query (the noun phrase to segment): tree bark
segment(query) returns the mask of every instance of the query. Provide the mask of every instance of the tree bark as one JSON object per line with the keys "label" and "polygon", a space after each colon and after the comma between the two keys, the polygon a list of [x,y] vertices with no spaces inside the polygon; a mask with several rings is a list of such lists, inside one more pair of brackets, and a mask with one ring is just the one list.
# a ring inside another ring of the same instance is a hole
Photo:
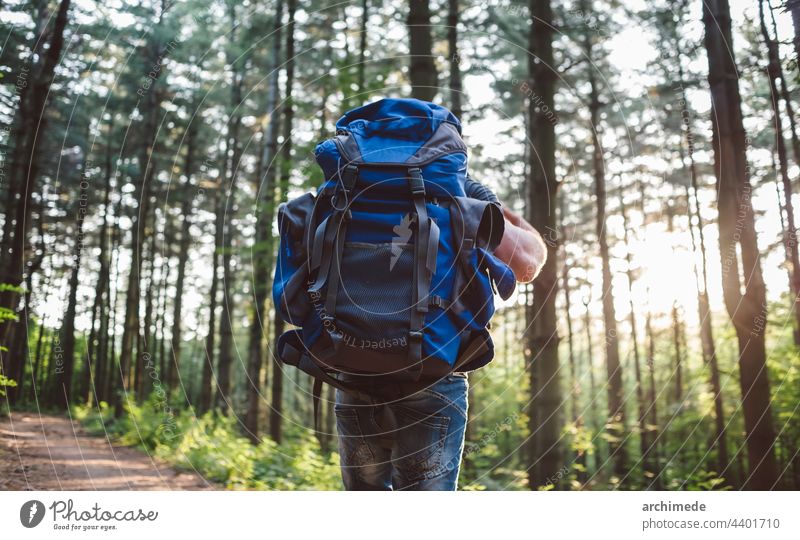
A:
{"label": "tree bark", "polygon": [[[216,220],[215,218],[214,249],[211,264],[212,268],[211,283],[209,294],[209,310],[208,331],[205,346],[205,361],[203,365],[200,390],[198,400],[198,412],[203,413],[211,409],[214,358],[216,327],[216,314],[218,299],[219,266],[220,258],[220,247],[223,241],[224,231],[224,204],[223,181],[221,177],[217,187],[215,206]],[[177,365],[175,369],[177,374]]]}
{"label": "tree bark", "polygon": [[[87,351],[87,366],[83,373],[82,392],[80,397],[91,404],[92,397],[97,395],[97,381],[101,374],[98,371],[98,367],[102,366],[103,362],[96,359],[99,342],[107,332],[108,324],[105,309],[104,299],[109,280],[108,241],[108,219],[111,207],[110,202],[112,167],[113,162],[111,141],[113,137],[114,125],[114,110],[110,114],[109,126],[107,134],[105,162],[103,203],[103,218],[98,241],[100,250],[99,257],[100,266],[98,272],[92,309],[92,319]],[[100,324],[96,332],[96,323]]]}
{"label": "tree bark", "polygon": [[[150,210],[152,183],[155,175],[154,148],[157,141],[157,126],[161,97],[157,83],[163,71],[159,69],[150,87],[143,97],[141,105],[146,119],[142,126],[142,145],[139,155],[139,169],[141,173],[141,181],[136,183],[134,191],[134,199],[140,204],[131,228],[131,267],[128,278],[128,287],[126,295],[125,318],[119,358],[119,388],[114,400],[115,418],[121,417],[124,411],[123,394],[127,395],[130,390],[129,385],[130,370],[135,346],[139,339],[140,333],[139,315],[142,261],[145,227]],[[154,64],[163,60],[165,52],[157,45],[149,44],[145,53]]]}
{"label": "tree bark", "polygon": [[[773,125],[775,133],[775,144],[778,157],[778,165],[783,191],[787,230],[784,239],[791,276],[789,288],[793,302],[794,319],[793,330],[794,342],[796,346],[800,346],[800,302],[797,297],[800,292],[800,252],[798,248],[796,224],[792,199],[793,191],[792,184],[789,174],[789,166],[786,145],[783,133],[783,122],[779,103],[780,97],[777,81],[782,79],[778,45],[770,36],[764,16],[764,1],[759,0],[759,16],[760,30],[767,49],[768,65],[765,70],[770,90],[770,100],[773,113]],[[791,110],[791,100],[787,100],[787,103]]]}
{"label": "tree bark", "polygon": [[[296,0],[287,0],[288,16],[286,43],[286,75],[283,111],[283,144],[280,157],[281,173],[279,184],[279,202],[287,201],[292,165],[292,134],[294,111],[293,96],[295,43],[294,39],[295,25]],[[282,429],[283,371],[278,358],[276,349],[273,345],[273,353],[272,398],[270,420],[270,436],[275,442],[280,443],[282,439]],[[282,320],[276,315],[274,326],[274,345],[285,326]]]}
{"label": "tree bark", "polygon": [[[65,30],[71,0],[61,0],[54,21],[48,48],[45,52],[38,75],[30,81],[30,87],[21,98],[19,105],[19,127],[15,139],[15,156],[10,173],[8,200],[11,204],[7,204],[3,238],[0,242],[0,252],[2,259],[0,266],[0,282],[18,287],[23,283],[24,267],[24,246],[30,228],[33,197],[39,177],[39,156],[41,152],[42,135],[46,129],[46,112],[50,90],[54,77],[55,68],[59,61],[63,47]],[[0,322],[0,373],[7,373],[9,368],[3,346],[8,347],[12,342],[13,321]],[[15,291],[0,292],[0,306],[13,310],[17,308],[19,296]]]}
{"label": "tree bark", "polygon": [[357,83],[359,99],[366,100],[365,89],[365,59],[368,39],[369,0],[362,0],[362,9],[359,54],[357,73]]}
{"label": "tree bark", "polygon": [[659,490],[663,489],[663,484],[660,454],[660,436],[658,422],[657,395],[655,377],[655,339],[652,327],[652,314],[648,311],[645,318],[645,330],[648,342],[647,364],[649,381],[648,398],[650,415],[649,438],[649,443],[644,456],[645,465],[651,467],[646,470],[646,475],[653,480],[649,487]]}
{"label": "tree bark", "polygon": [[155,276],[155,263],[157,248],[158,217],[156,210],[152,214],[152,225],[150,229],[149,246],[145,259],[148,259],[147,284],[145,295],[145,311],[142,332],[138,337],[137,344],[137,352],[134,371],[135,376],[134,381],[137,401],[143,401],[148,392],[147,388],[150,377],[146,372],[148,364],[152,366],[152,357],[151,353],[152,343],[152,333],[154,294],[157,288]]}
{"label": "tree bark", "polygon": [[450,97],[451,112],[460,120],[462,119],[462,86],[460,66],[461,59],[458,50],[458,32],[457,28],[459,20],[459,0],[448,0],[448,7],[447,30],[448,42],[449,64],[450,71],[449,75]]}
{"label": "tree bark", "polygon": [[[717,448],[717,472],[721,478],[728,467],[728,455],[726,437],[726,425],[718,362],[714,337],[708,290],[708,258],[705,240],[704,223],[700,210],[698,172],[694,156],[695,140],[692,115],[686,90],[687,83],[683,67],[683,53],[677,26],[670,26],[671,38],[676,52],[675,61],[678,73],[677,83],[680,89],[680,107],[682,132],[684,136],[678,146],[681,164],[688,169],[690,184],[685,189],[688,223],[693,254],[699,248],[701,259],[701,267],[693,266],[696,284],[701,345],[703,361],[709,370],[709,379],[715,407],[715,434],[710,446]],[[670,77],[669,72],[664,75]]]}
{"label": "tree bark", "polygon": [[[683,376],[683,352],[682,323],[678,309],[678,299],[674,298],[671,308],[671,323],[673,347],[674,369],[675,387],[673,399],[676,406],[682,408],[684,399]],[[667,204],[665,212],[667,216],[667,230],[670,234],[674,234],[674,210],[671,204]],[[674,246],[672,249],[674,254]]]}
{"label": "tree bark", "polygon": [[[233,362],[233,318],[234,304],[232,296],[234,278],[233,255],[233,238],[236,233],[234,214],[236,206],[236,186],[241,154],[239,135],[242,119],[240,106],[242,102],[242,89],[244,82],[244,68],[240,65],[242,61],[231,54],[229,58],[232,68],[231,104],[232,110],[228,124],[226,151],[226,159],[231,160],[226,168],[229,174],[227,195],[226,210],[221,217],[225,218],[223,246],[223,313],[220,322],[220,343],[217,376],[217,384],[216,405],[226,415],[231,407],[230,393],[231,389],[231,366]],[[237,27],[238,23],[235,4],[231,4],[229,13],[231,26],[230,37],[232,47],[237,45]]]}
{"label": "tree bark", "polygon": [[785,6],[791,14],[793,23],[794,33],[793,42],[796,56],[795,61],[796,69],[800,69],[800,0],[787,0]]}
{"label": "tree bark", "polygon": [[[770,388],[767,373],[764,332],[766,323],[766,292],[761,269],[747,165],[747,145],[742,121],[741,104],[731,33],[730,7],[727,0],[708,0],[703,3],[703,19],[709,68],[708,78],[711,91],[714,162],[714,170],[717,181],[719,223],[719,241],[721,258],[723,298],[736,332],[739,350],[740,383],[745,424],[748,461],[750,473],[744,483],[746,489],[764,490],[773,488],[779,480],[774,450],[775,438],[770,400]],[[736,249],[738,243],[741,250],[741,261]],[[740,270],[745,279],[744,285],[740,279]]]}
{"label": "tree bark", "polygon": [[620,186],[619,199],[623,230],[623,240],[626,252],[626,275],[628,283],[629,309],[630,309],[629,320],[631,331],[631,337],[635,379],[635,390],[638,413],[638,423],[640,442],[640,449],[642,456],[643,468],[646,473],[652,470],[651,464],[647,462],[647,450],[650,446],[649,433],[646,424],[647,408],[645,403],[642,379],[640,354],[635,304],[633,294],[634,275],[632,267],[633,263],[630,247],[630,233],[628,225],[627,210],[625,204],[623,187]]}
{"label": "tree bark", "polygon": [[[606,426],[609,436],[609,458],[613,463],[613,472],[619,479],[627,473],[627,454],[623,443],[625,436],[625,420],[622,371],[619,356],[619,349],[608,241],[606,231],[606,185],[603,150],[600,141],[600,110],[602,106],[599,96],[594,68],[591,64],[593,57],[593,42],[588,27],[584,34],[582,43],[584,54],[590,63],[589,74],[589,96],[590,126],[593,149],[592,154],[592,164],[597,211],[596,222],[596,231],[602,267],[602,281],[603,291],[602,302],[605,331],[605,347],[609,412]],[[583,13],[589,13],[587,2],[582,0],[580,5]]]}
{"label": "tree bark", "polygon": [[432,101],[438,92],[438,75],[432,52],[432,37],[431,33],[429,0],[409,0],[409,11],[407,19],[407,25],[409,32],[409,52],[410,56],[409,73],[412,97],[425,101]]}
{"label": "tree bark", "polygon": [[[533,284],[533,301],[528,310],[526,343],[532,395],[529,411],[529,425],[532,441],[528,474],[530,489],[551,484],[560,489],[556,474],[561,468],[563,459],[560,441],[563,422],[560,409],[561,399],[559,368],[556,302],[558,286],[557,279],[557,243],[549,240],[547,244],[547,259],[537,279]],[[555,171],[555,131],[553,123],[540,111],[539,102],[554,110],[554,99],[556,75],[553,69],[552,28],[552,9],[549,1],[531,0],[529,5],[532,17],[528,38],[529,59],[528,71],[533,93],[541,98],[541,102],[529,101],[528,106],[528,138],[532,147],[530,154],[529,180],[530,196],[527,204],[531,223],[539,232],[556,231],[556,201],[558,184]]]}
{"label": "tree bark", "polygon": [[252,249],[254,273],[253,287],[254,293],[254,303],[249,336],[248,389],[247,411],[245,417],[245,435],[256,445],[259,441],[259,405],[262,398],[261,391],[261,373],[264,360],[262,346],[265,328],[268,324],[268,311],[266,307],[266,300],[269,296],[273,257],[272,227],[275,211],[275,195],[276,163],[280,116],[279,99],[279,75],[283,5],[283,0],[278,0],[275,10],[271,59],[269,71],[269,85],[266,108],[270,118],[263,134],[263,148],[258,165],[255,186],[258,200],[255,244]]}
{"label": "tree bark", "polygon": [[[87,188],[83,188],[83,182],[81,182],[80,196],[75,209],[77,216],[76,222],[77,228],[73,257],[73,263],[69,285],[67,306],[64,316],[62,331],[63,357],[63,365],[56,365],[55,374],[55,385],[54,404],[58,409],[65,410],[69,407],[72,396],[72,380],[75,362],[75,320],[77,300],[77,294],[83,247],[83,229],[86,212],[86,203],[88,199],[88,182]],[[85,175],[85,169],[81,168],[81,174]],[[84,168],[87,161],[84,160]]]}
{"label": "tree bark", "polygon": [[181,208],[181,228],[179,245],[175,296],[173,304],[173,320],[171,334],[171,361],[165,366],[165,372],[166,385],[170,392],[176,387],[179,372],[182,343],[183,318],[183,299],[185,284],[186,268],[191,240],[191,217],[193,196],[189,195],[193,180],[194,169],[195,149],[198,126],[193,122],[187,127],[186,140],[186,153],[184,161],[184,170],[185,180],[183,184]]}
{"label": "tree bark", "polygon": [[[563,250],[562,273],[561,279],[564,293],[564,315],[567,325],[568,358],[569,362],[571,420],[577,431],[583,431],[583,415],[579,410],[580,384],[577,377],[576,357],[574,344],[575,340],[574,326],[571,311],[571,290],[569,274],[569,267],[566,249]],[[577,480],[582,483],[586,481],[588,477],[586,470],[586,452],[581,449],[576,458],[576,462],[580,467],[577,473]],[[560,201],[562,205],[561,217],[563,231],[563,196]]]}
{"label": "tree bark", "polygon": [[[117,355],[117,332],[116,325],[119,302],[119,287],[115,287],[113,297],[111,293],[111,286],[112,280],[109,280],[107,291],[107,311],[109,315],[109,327],[108,336],[104,336],[104,344],[105,352],[101,353],[101,357],[106,359],[105,377],[102,383],[102,395],[101,400],[114,403],[115,393],[118,389],[118,384],[121,378],[117,376],[120,372]],[[113,283],[117,283],[120,277],[119,262],[119,248],[122,242],[119,221],[122,204],[121,196],[115,206],[115,217],[111,241],[110,258],[114,271]]]}

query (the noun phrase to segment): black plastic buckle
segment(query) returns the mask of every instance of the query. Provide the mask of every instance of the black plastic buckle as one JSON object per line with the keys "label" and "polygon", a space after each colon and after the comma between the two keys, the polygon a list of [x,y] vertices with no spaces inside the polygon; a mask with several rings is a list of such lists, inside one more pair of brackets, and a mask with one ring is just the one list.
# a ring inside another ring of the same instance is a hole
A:
{"label": "black plastic buckle", "polygon": [[358,167],[351,164],[346,166],[342,175],[342,182],[345,192],[351,191],[355,185],[358,177]]}
{"label": "black plastic buckle", "polygon": [[417,168],[410,168],[408,171],[408,179],[410,188],[412,195],[417,196],[425,196],[425,187],[423,178],[421,173],[421,169]]}
{"label": "black plastic buckle", "polygon": [[410,331],[409,334],[409,339],[413,341],[421,341],[423,337],[423,332],[421,331]]}
{"label": "black plastic buckle", "polygon": [[429,306],[437,307],[438,308],[442,308],[444,304],[443,301],[442,297],[438,296],[439,295],[435,295],[431,297],[429,302]]}

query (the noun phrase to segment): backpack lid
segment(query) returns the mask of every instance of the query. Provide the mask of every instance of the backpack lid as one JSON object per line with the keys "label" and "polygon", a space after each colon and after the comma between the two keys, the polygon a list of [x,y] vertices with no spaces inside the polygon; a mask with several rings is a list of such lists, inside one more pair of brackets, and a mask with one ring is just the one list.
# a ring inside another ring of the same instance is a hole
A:
{"label": "backpack lid", "polygon": [[447,151],[467,152],[461,137],[461,123],[448,109],[432,103],[414,99],[389,98],[370,103],[347,112],[336,123],[338,138],[345,137],[351,140],[341,146],[350,161],[366,163],[402,163],[413,164],[428,160]]}

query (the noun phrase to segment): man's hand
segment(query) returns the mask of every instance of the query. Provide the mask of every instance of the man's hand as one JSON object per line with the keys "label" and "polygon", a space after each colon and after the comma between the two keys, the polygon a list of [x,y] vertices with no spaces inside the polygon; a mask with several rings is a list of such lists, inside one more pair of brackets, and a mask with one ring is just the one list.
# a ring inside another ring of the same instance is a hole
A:
{"label": "man's hand", "polygon": [[503,237],[498,247],[494,250],[494,254],[511,268],[518,282],[529,283],[535,279],[547,259],[547,252],[545,244],[540,235],[526,220],[503,205],[502,209],[505,220],[505,229]]}

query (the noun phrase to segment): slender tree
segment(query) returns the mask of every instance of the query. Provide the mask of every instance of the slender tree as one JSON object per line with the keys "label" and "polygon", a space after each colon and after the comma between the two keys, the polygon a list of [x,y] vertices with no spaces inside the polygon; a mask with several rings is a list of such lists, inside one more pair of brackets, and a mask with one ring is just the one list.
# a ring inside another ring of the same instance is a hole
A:
{"label": "slender tree", "polygon": [[[537,279],[533,284],[533,302],[529,305],[526,338],[532,397],[529,413],[530,429],[532,440],[528,481],[531,489],[550,483],[561,466],[562,458],[560,440],[563,421],[560,414],[561,392],[560,388],[556,302],[558,285],[557,268],[557,244],[551,238],[547,243],[547,259]],[[529,4],[532,20],[528,36],[528,71],[532,91],[540,100],[530,99],[528,105],[528,141],[532,148],[530,153],[528,213],[532,224],[539,232],[556,231],[557,199],[557,185],[555,169],[555,126],[550,117],[544,113],[546,105],[553,112],[556,76],[552,46],[553,34],[553,12],[549,1],[532,0]]]}
{"label": "slender tree", "polygon": [[359,99],[366,100],[365,89],[365,69],[368,38],[369,4],[369,0],[362,0],[361,9],[362,9],[361,20],[359,54],[357,70],[357,80]]}
{"label": "slender tree", "polygon": [[409,47],[410,61],[408,73],[411,85],[412,97],[427,101],[433,100],[438,90],[438,75],[432,51],[433,43],[430,21],[431,17],[429,0],[409,0],[409,10],[407,20],[407,25],[409,33]]}
{"label": "slender tree", "polygon": [[77,292],[79,281],[84,243],[84,237],[83,233],[88,197],[88,180],[86,180],[87,173],[85,169],[88,160],[84,159],[81,169],[80,195],[75,204],[74,211],[76,215],[76,231],[74,251],[72,259],[73,263],[70,276],[68,297],[62,330],[63,364],[55,369],[55,383],[54,406],[65,411],[69,406],[72,396],[72,381],[75,365],[75,319],[77,304]]}
{"label": "slender tree", "polygon": [[[594,66],[594,32],[588,27],[583,33],[581,46],[585,57],[589,64],[588,74],[590,125],[591,140],[593,149],[591,158],[597,211],[595,230],[599,247],[602,269],[602,282],[603,292],[602,301],[605,332],[605,353],[606,357],[608,402],[609,412],[606,426],[609,436],[609,449],[615,475],[622,477],[626,472],[627,457],[623,442],[625,435],[625,416],[623,394],[623,378],[619,355],[619,348],[609,250],[606,227],[606,189],[605,166],[600,134],[601,130],[600,120],[603,103],[600,98],[596,73]],[[588,17],[590,13],[588,1],[580,0],[581,11]]]}
{"label": "slender tree", "polygon": [[171,333],[171,360],[165,367],[165,379],[167,387],[170,391],[176,387],[179,370],[183,337],[183,298],[185,286],[186,269],[191,241],[191,216],[193,199],[190,195],[195,165],[196,140],[199,127],[197,121],[191,121],[185,133],[186,147],[183,168],[184,179],[182,193],[181,208],[181,224],[178,251],[177,274],[173,306],[173,317]]}
{"label": "slender tree", "polygon": [[793,23],[794,33],[793,42],[796,56],[795,61],[797,68],[800,69],[800,0],[786,0],[785,8],[791,13]]}
{"label": "slender tree", "polygon": [[448,38],[449,70],[450,68],[449,79],[450,101],[451,112],[460,120],[462,119],[462,92],[461,69],[460,67],[461,59],[459,55],[458,42],[459,4],[459,0],[448,0],[447,34]]}
{"label": "slender tree", "polygon": [[[292,133],[294,118],[294,97],[293,89],[295,69],[295,17],[297,4],[296,0],[287,0],[288,22],[286,28],[286,75],[283,108],[283,145],[280,151],[280,162],[279,201],[285,201],[288,196],[292,166]],[[280,443],[282,439],[283,395],[283,372],[277,354],[277,350],[273,346],[272,394],[270,422],[270,437],[276,442]],[[283,320],[276,316],[274,324],[274,344],[284,329]]]}
{"label": "slender tree", "polygon": [[98,256],[100,265],[94,293],[94,299],[91,312],[92,319],[87,347],[87,364],[83,374],[82,391],[81,397],[91,402],[93,396],[97,396],[97,379],[102,375],[97,371],[104,363],[104,359],[98,360],[98,350],[101,342],[108,331],[108,322],[105,307],[106,291],[108,287],[110,270],[108,248],[109,217],[111,212],[111,182],[113,174],[113,156],[111,140],[113,136],[115,115],[113,109],[109,114],[109,118],[104,166],[103,217],[102,223],[98,234],[99,252]]}
{"label": "slender tree", "polygon": [[[143,95],[140,101],[140,107],[145,119],[141,126],[141,143],[138,156],[140,178],[134,182],[134,198],[138,204],[131,230],[130,247],[132,255],[127,287],[123,333],[120,347],[118,391],[114,399],[115,417],[120,418],[125,410],[123,398],[130,391],[129,380],[135,345],[139,340],[140,330],[139,314],[145,226],[150,212],[152,189],[156,168],[154,148],[157,142],[159,109],[163,96],[157,83],[163,74],[163,69],[153,72],[152,82],[149,87],[140,89]],[[143,45],[142,56],[150,60],[150,65],[158,65],[163,62],[169,49],[166,44],[158,42],[157,32]],[[163,4],[156,21],[156,27],[160,27],[164,21],[165,11]]]}
{"label": "slender tree", "polygon": [[269,71],[269,84],[266,107],[269,118],[262,135],[262,150],[258,164],[255,189],[257,194],[257,216],[255,244],[252,249],[254,272],[254,305],[252,314],[249,339],[248,390],[247,412],[245,418],[245,433],[252,443],[257,443],[259,439],[259,403],[262,398],[260,384],[263,361],[263,341],[265,328],[268,324],[268,313],[266,309],[266,300],[269,294],[270,274],[272,270],[272,261],[273,245],[271,232],[274,215],[274,207],[277,147],[278,143],[280,114],[279,99],[279,81],[283,1],[279,0],[276,4],[272,33],[272,45]]}
{"label": "slender tree", "polygon": [[[633,289],[634,283],[633,258],[630,246],[630,232],[623,186],[620,186],[619,196],[620,212],[623,230],[623,241],[625,248],[626,274],[628,285],[629,309],[629,321],[631,333],[631,344],[634,367],[635,383],[635,392],[637,404],[638,415],[637,419],[639,431],[641,453],[644,459],[647,454],[647,449],[650,445],[649,434],[646,424],[647,408],[644,397],[641,368],[641,363],[637,325],[637,315]],[[647,463],[643,463],[643,470],[648,471],[651,465]]]}
{"label": "slender tree", "polygon": [[[717,179],[719,242],[721,258],[723,298],[737,335],[739,351],[740,383],[745,424],[748,461],[750,472],[743,486],[749,489],[772,489],[779,480],[774,450],[775,438],[770,401],[770,390],[767,372],[764,333],[766,322],[766,293],[761,268],[747,166],[747,145],[742,121],[741,102],[731,32],[730,8],[727,0],[708,0],[703,3],[703,20],[709,69],[708,80],[711,89],[714,162],[714,171]],[[737,243],[741,251],[741,258],[737,250]],[[746,282],[741,282],[740,271]]]}
{"label": "slender tree", "polygon": [[[778,165],[784,198],[783,210],[785,213],[787,230],[784,239],[785,246],[788,257],[789,270],[791,277],[789,288],[793,302],[794,318],[794,344],[800,346],[800,302],[797,297],[800,292],[800,250],[798,246],[794,210],[792,198],[793,192],[792,182],[789,176],[789,166],[782,118],[779,101],[781,96],[779,92],[777,80],[782,80],[782,71],[778,49],[778,45],[771,37],[765,21],[764,8],[764,0],[759,0],[759,23],[761,34],[767,49],[767,65],[765,73],[769,83],[770,93],[770,101],[773,113],[773,123],[775,134],[775,146],[778,158]],[[791,108],[791,99],[786,101]]]}
{"label": "slender tree", "polygon": [[216,406],[225,414],[230,410],[231,368],[233,361],[233,317],[234,305],[232,293],[235,279],[233,252],[234,248],[233,239],[236,233],[234,214],[236,207],[237,181],[241,156],[240,135],[242,120],[241,110],[244,80],[244,60],[238,53],[238,33],[239,21],[235,2],[230,2],[228,6],[230,22],[230,51],[228,61],[232,72],[231,97],[231,112],[228,119],[224,159],[228,162],[224,169],[228,172],[225,206],[221,216],[224,221],[223,250],[222,254],[223,272],[222,280],[223,304],[223,312],[220,322],[220,339],[218,365],[216,377],[217,381]]}
{"label": "slender tree", "polygon": [[[50,39],[47,49],[42,54],[41,67],[26,85],[27,90],[21,94],[17,114],[17,121],[12,138],[14,145],[7,197],[3,234],[0,244],[0,282],[17,287],[23,284],[25,246],[31,222],[33,196],[36,191],[40,173],[40,156],[42,152],[42,139],[46,129],[48,98],[55,73],[55,69],[61,57],[71,0],[60,0],[52,27],[49,31]],[[16,371],[8,363],[4,351],[13,341],[13,321],[0,321],[0,374]],[[19,297],[16,288],[0,290],[0,306],[15,311]],[[42,38],[46,30],[43,25],[37,33]],[[41,38],[36,42],[44,44]],[[48,18],[43,18],[45,26]]]}

